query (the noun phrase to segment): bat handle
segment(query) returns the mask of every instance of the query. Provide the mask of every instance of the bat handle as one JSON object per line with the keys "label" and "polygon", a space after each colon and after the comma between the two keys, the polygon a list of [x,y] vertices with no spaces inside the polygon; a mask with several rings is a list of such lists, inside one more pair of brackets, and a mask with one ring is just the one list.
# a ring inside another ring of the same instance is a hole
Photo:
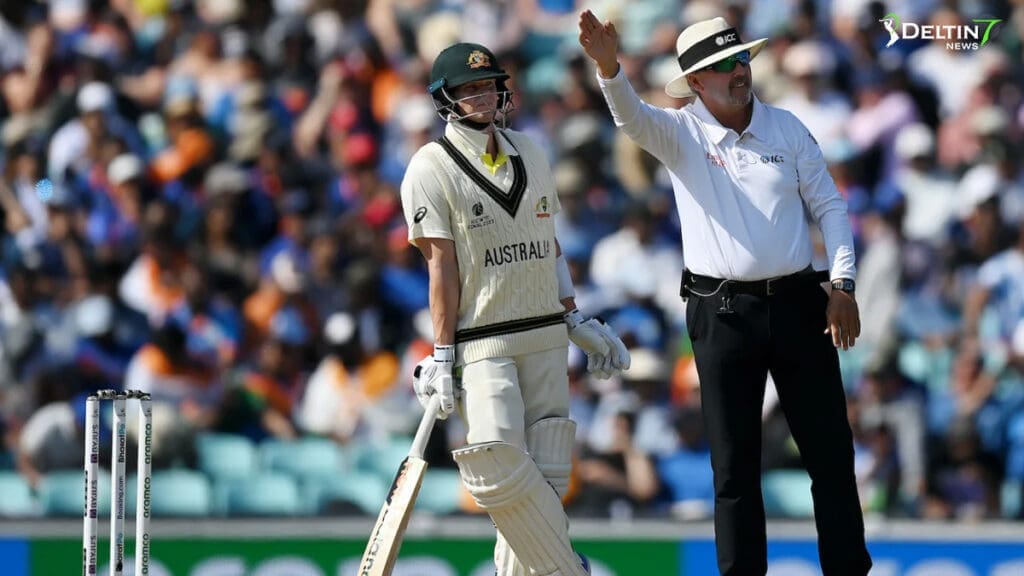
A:
{"label": "bat handle", "polygon": [[409,456],[422,459],[434,425],[440,406],[441,399],[439,395],[433,394],[430,398],[409,451]]}

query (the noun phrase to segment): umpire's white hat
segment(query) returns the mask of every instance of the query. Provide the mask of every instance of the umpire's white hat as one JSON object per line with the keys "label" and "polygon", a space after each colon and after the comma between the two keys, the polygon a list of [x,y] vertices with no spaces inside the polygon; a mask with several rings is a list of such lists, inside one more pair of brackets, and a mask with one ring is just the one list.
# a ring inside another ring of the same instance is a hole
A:
{"label": "umpire's white hat", "polygon": [[665,87],[665,92],[670,96],[677,98],[685,98],[695,95],[686,80],[686,76],[725,58],[748,49],[752,58],[756,56],[768,41],[765,37],[751,42],[743,43],[737,30],[728,24],[724,18],[718,17],[708,20],[697,22],[684,29],[677,38],[676,47],[677,57],[682,73],[670,81]]}

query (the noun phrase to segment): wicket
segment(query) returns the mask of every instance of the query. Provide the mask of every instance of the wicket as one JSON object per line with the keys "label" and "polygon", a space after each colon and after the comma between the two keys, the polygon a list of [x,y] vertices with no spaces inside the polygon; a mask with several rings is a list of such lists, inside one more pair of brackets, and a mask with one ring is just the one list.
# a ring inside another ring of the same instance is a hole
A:
{"label": "wicket", "polygon": [[140,421],[138,446],[136,524],[135,576],[149,575],[150,538],[149,527],[151,508],[152,454],[152,404],[149,394],[133,390],[124,391],[102,390],[88,397],[86,405],[85,438],[85,497],[83,523],[83,576],[97,576],[98,481],[100,440],[100,400],[113,400],[113,436],[111,470],[111,502],[110,576],[123,576],[126,473],[125,467],[127,434],[126,399],[139,399],[139,415]]}

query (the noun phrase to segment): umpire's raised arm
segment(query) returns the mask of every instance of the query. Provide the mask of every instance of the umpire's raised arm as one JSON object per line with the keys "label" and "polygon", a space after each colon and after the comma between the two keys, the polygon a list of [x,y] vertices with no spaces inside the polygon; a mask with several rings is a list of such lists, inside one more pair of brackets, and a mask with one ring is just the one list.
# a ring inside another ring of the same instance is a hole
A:
{"label": "umpire's raised arm", "polygon": [[642,147],[663,163],[671,164],[681,152],[681,141],[676,129],[680,120],[674,117],[676,111],[656,107],[644,102],[637,94],[622,71],[617,59],[618,47],[618,37],[614,24],[609,22],[601,23],[589,9],[581,14],[579,22],[579,41],[585,52],[594,62],[597,68],[598,82],[608,104],[615,124]]}

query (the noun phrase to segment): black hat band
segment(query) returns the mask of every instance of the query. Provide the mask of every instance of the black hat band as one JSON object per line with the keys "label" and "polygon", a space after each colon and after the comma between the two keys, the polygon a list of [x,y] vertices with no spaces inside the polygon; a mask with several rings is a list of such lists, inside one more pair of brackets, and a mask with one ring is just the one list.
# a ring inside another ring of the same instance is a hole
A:
{"label": "black hat band", "polygon": [[739,34],[735,28],[730,28],[719,32],[695,44],[678,57],[679,65],[684,72],[688,70],[697,63],[729,47],[742,44]]}

